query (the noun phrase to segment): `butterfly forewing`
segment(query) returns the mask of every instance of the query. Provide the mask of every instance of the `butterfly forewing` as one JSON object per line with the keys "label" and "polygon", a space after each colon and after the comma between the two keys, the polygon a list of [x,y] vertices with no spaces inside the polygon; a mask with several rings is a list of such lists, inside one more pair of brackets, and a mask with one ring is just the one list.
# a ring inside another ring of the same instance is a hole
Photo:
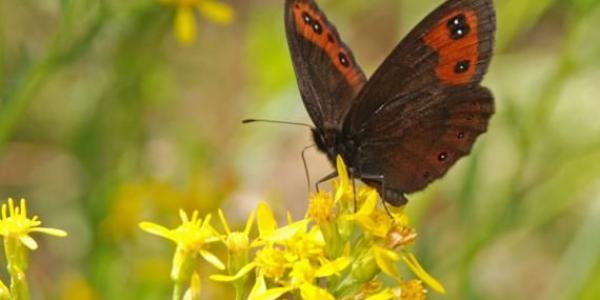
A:
{"label": "butterfly forewing", "polygon": [[406,96],[425,90],[434,93],[442,93],[445,87],[463,85],[467,87],[480,82],[487,69],[492,53],[495,29],[495,14],[492,0],[450,0],[441,5],[416,26],[399,44],[385,60],[364,87],[353,104],[344,122],[344,131],[349,135],[356,135],[374,119],[379,119],[374,122],[380,122],[380,112],[398,107],[398,102],[414,99]]}
{"label": "butterfly forewing", "polygon": [[348,47],[343,43],[336,29],[329,21],[313,0],[285,0],[285,23],[288,42],[299,87],[304,103],[311,118],[318,128],[323,128],[324,125],[337,127],[341,126],[342,115],[367,80]]}

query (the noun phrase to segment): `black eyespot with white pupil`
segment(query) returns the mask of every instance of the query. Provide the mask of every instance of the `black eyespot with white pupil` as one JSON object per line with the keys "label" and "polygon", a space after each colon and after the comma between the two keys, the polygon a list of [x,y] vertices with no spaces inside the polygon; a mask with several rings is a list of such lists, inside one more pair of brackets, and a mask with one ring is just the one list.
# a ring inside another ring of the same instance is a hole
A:
{"label": "black eyespot with white pupil", "polygon": [[312,25],[313,31],[318,34],[321,34],[322,32],[322,28],[321,24],[317,21],[314,21]]}
{"label": "black eyespot with white pupil", "polygon": [[464,60],[460,61],[455,65],[454,72],[458,74],[466,72],[469,69],[470,65],[470,61],[468,60]]}
{"label": "black eyespot with white pupil", "polygon": [[348,58],[345,53],[340,52],[338,56],[339,60],[339,61],[343,66],[348,67],[350,63],[349,62]]}
{"label": "black eyespot with white pupil", "polygon": [[464,14],[460,14],[450,19],[447,24],[447,27],[450,33],[450,37],[455,40],[459,39],[467,35],[470,31],[470,27],[467,22],[466,16]]}
{"label": "black eyespot with white pupil", "polygon": [[446,160],[448,158],[448,154],[445,152],[441,152],[438,156],[438,160],[441,162]]}
{"label": "black eyespot with white pupil", "polygon": [[310,16],[307,12],[303,12],[302,17],[304,21],[306,24],[310,24],[312,22],[312,18]]}

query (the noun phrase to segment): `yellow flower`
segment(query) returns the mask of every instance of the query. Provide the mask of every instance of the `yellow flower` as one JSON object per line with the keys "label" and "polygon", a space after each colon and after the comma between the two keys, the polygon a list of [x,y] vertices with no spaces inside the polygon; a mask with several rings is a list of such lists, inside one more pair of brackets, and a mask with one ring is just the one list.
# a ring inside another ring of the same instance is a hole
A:
{"label": "yellow flower", "polygon": [[394,251],[375,245],[372,249],[374,254],[375,260],[381,271],[395,279],[399,282],[403,281],[400,273],[397,268],[396,262],[402,260],[411,270],[419,278],[430,286],[433,290],[444,295],[445,289],[439,282],[423,269],[414,255],[408,252],[400,254]]}
{"label": "yellow flower", "polygon": [[223,265],[218,259],[205,249],[205,245],[219,241],[219,236],[209,223],[211,219],[211,214],[207,215],[204,221],[198,217],[198,211],[194,211],[191,220],[183,210],[179,211],[182,224],[175,229],[171,230],[161,225],[149,222],[142,222],[139,224],[140,228],[147,232],[170,240],[176,243],[178,247],[183,251],[191,253],[196,252],[200,254],[210,263],[220,269],[224,269]]}
{"label": "yellow flower", "polygon": [[373,235],[377,237],[383,238],[387,236],[395,221],[384,211],[377,209],[377,204],[379,200],[377,192],[372,188],[370,191],[365,193],[366,199],[357,213],[346,216],[347,219],[355,222],[361,226],[365,232]]}
{"label": "yellow flower", "polygon": [[309,231],[303,230],[299,231],[295,236],[289,239],[281,241],[281,242],[291,254],[298,258],[317,259],[324,257],[324,248],[326,243],[321,232],[318,227],[312,227]]}
{"label": "yellow flower", "polygon": [[[254,211],[250,215],[243,232],[232,232],[222,212],[219,215],[225,234],[218,234],[209,224],[210,215],[202,222],[195,213],[190,222],[183,213],[184,222],[194,223],[197,231],[206,230],[199,243],[189,242],[190,246],[180,245],[181,236],[157,225],[144,226],[157,234],[178,242],[178,249],[192,249],[196,252],[203,251],[206,244],[217,239],[221,240],[228,250],[227,274],[211,275],[212,280],[231,283],[236,289],[236,299],[263,300],[274,300],[289,297],[308,300],[322,299],[409,300],[424,300],[426,296],[425,283],[437,292],[444,293],[444,287],[423,269],[415,257],[407,248],[417,237],[416,231],[410,227],[403,208],[390,208],[388,212],[379,206],[380,199],[376,190],[369,187],[353,188],[342,159],[337,157],[338,179],[335,183],[335,192],[320,192],[310,196],[309,208],[303,220],[294,221],[289,211],[285,225],[279,226],[272,209],[264,202],[259,203],[256,212],[258,237],[251,239],[250,234],[254,219]],[[398,265],[403,263],[414,273],[415,280],[406,280]],[[251,286],[245,282],[254,278],[251,291],[245,289]]]}
{"label": "yellow flower", "polygon": [[420,280],[408,280],[410,281],[405,281],[401,283],[399,288],[400,292],[399,300],[425,300],[427,292],[424,288]]}
{"label": "yellow flower", "polygon": [[292,259],[289,254],[285,251],[280,249],[268,246],[260,250],[256,253],[255,261],[258,268],[262,274],[269,278],[277,280],[283,277],[286,271],[291,267]]}
{"label": "yellow flower", "polygon": [[28,267],[28,253],[26,248],[33,250],[37,249],[38,244],[29,234],[33,232],[38,232],[56,236],[63,237],[67,235],[66,231],[50,228],[40,227],[41,223],[37,216],[33,216],[30,220],[27,215],[27,209],[25,200],[21,199],[19,207],[15,207],[13,199],[9,198],[7,203],[2,204],[2,213],[0,221],[0,233],[4,238],[4,250],[7,262],[7,268],[11,278],[10,293],[2,282],[0,286],[0,299],[7,299],[8,292],[10,299],[29,299],[29,290],[26,278],[26,271]]}
{"label": "yellow flower", "polygon": [[249,237],[252,227],[254,219],[254,211],[251,212],[246,223],[245,228],[243,232],[231,231],[223,213],[222,210],[219,210],[219,217],[224,230],[226,234],[224,238],[222,236],[222,241],[226,246],[230,252],[237,253],[249,250],[250,244],[250,237]]}
{"label": "yellow flower", "polygon": [[198,254],[213,266],[221,270],[226,268],[219,258],[214,255],[206,249],[206,245],[220,240],[218,235],[209,223],[211,219],[211,214],[207,215],[203,221],[198,215],[198,211],[194,211],[191,218],[182,210],[180,210],[181,225],[175,229],[171,230],[157,224],[149,222],[141,222],[139,225],[143,230],[155,235],[171,240],[177,244],[176,252],[173,258],[171,273],[171,278],[175,282],[177,292],[181,284],[191,279],[192,273],[196,266]]}
{"label": "yellow flower", "polygon": [[194,42],[197,34],[195,12],[197,11],[204,17],[213,23],[222,24],[228,24],[234,19],[234,11],[229,5],[212,0],[159,0],[160,3],[176,7],[176,13],[174,21],[174,27],[176,36],[179,42],[183,45],[188,45]]}
{"label": "yellow flower", "polygon": [[240,296],[244,294],[243,288],[246,286],[247,274],[256,267],[256,262],[249,263],[250,251],[250,231],[251,231],[254,219],[254,211],[251,212],[243,232],[232,232],[228,224],[222,211],[219,209],[219,216],[226,235],[221,237],[222,241],[226,246],[228,250],[228,267],[227,267],[229,275],[214,275],[210,276],[210,280],[225,282],[233,282],[237,295]]}
{"label": "yellow flower", "polygon": [[415,229],[409,227],[404,225],[395,224],[389,231],[386,238],[387,244],[390,249],[397,249],[408,246],[414,242],[417,236]]}
{"label": "yellow flower", "polygon": [[18,240],[29,249],[33,250],[37,249],[38,245],[37,243],[29,234],[33,232],[38,232],[60,237],[64,237],[68,234],[65,231],[53,228],[39,227],[42,223],[37,216],[33,216],[30,220],[27,216],[27,209],[25,199],[21,199],[19,207],[15,207],[13,199],[9,197],[8,202],[8,206],[5,202],[2,206],[2,216],[0,220],[0,234],[6,238],[14,239]]}
{"label": "yellow flower", "polygon": [[323,192],[318,192],[310,197],[308,211],[307,215],[318,224],[322,224],[330,222],[331,220],[335,218],[335,211],[334,200],[331,193]]}
{"label": "yellow flower", "polygon": [[[312,300],[316,299],[323,300],[335,300],[335,298],[327,291],[315,284],[315,279],[318,277],[325,277],[330,275],[334,272],[338,271],[338,267],[349,265],[349,261],[344,260],[344,262],[330,264],[323,266],[315,266],[307,259],[302,259],[297,261],[293,264],[292,269],[289,274],[290,280],[289,282],[281,282],[284,287],[277,287],[269,289],[266,289],[260,286],[265,279],[256,280],[258,285],[252,290],[260,290],[255,297],[257,299],[276,299],[283,294],[295,290],[300,290],[301,298],[307,300]],[[333,271],[332,269],[334,265],[336,269]]]}

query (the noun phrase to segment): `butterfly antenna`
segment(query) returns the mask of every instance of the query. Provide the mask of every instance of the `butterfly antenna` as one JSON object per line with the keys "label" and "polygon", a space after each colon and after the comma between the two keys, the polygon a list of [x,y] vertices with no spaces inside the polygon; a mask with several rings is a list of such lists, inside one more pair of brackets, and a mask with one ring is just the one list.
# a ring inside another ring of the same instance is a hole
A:
{"label": "butterfly antenna", "polygon": [[242,119],[242,124],[246,124],[260,122],[266,123],[281,124],[289,125],[302,126],[307,127],[312,129],[315,128],[311,125],[306,123],[295,122],[281,121],[277,120],[259,119],[244,119],[243,121]]}

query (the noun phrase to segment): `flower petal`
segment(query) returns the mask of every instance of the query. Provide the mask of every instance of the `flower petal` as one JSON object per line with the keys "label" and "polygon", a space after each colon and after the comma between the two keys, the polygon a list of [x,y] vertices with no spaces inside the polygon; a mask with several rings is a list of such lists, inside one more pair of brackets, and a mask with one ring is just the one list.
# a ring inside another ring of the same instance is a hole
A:
{"label": "flower petal", "polygon": [[231,6],[226,4],[217,2],[212,0],[206,0],[198,2],[198,9],[206,19],[215,23],[220,24],[228,24],[234,19],[235,13]]}
{"label": "flower petal", "polygon": [[384,290],[374,295],[372,295],[366,298],[365,300],[388,300],[393,298],[395,296],[387,289]]}
{"label": "flower petal", "polygon": [[260,237],[264,236],[269,235],[276,230],[278,226],[271,209],[266,202],[259,202],[257,209],[257,223]]}
{"label": "flower petal", "polygon": [[28,235],[26,234],[19,236],[19,239],[21,242],[23,244],[28,248],[32,250],[34,250],[38,248],[38,245],[36,241]]}
{"label": "flower petal", "polygon": [[220,208],[218,211],[218,215],[224,230],[227,235],[230,235],[231,233],[230,227],[229,226],[224,215],[223,211]]}
{"label": "flower petal", "polygon": [[274,231],[267,236],[262,238],[271,242],[278,242],[288,240],[292,238],[300,232],[305,232],[307,227],[310,220],[306,219],[299,221],[286,226],[280,228]]}
{"label": "flower petal", "polygon": [[220,259],[211,253],[205,250],[200,250],[199,252],[204,259],[218,269],[223,270],[225,270],[226,269],[224,264],[222,263]]}
{"label": "flower petal", "polygon": [[252,227],[254,220],[255,212],[256,211],[252,210],[249,215],[244,231],[244,233],[248,238],[250,234],[251,229],[252,231]]}
{"label": "flower petal", "polygon": [[445,294],[446,293],[445,289],[442,284],[425,271],[416,258],[412,253],[408,253],[404,255],[403,254],[402,259],[413,272],[416,275],[424,282],[428,285],[435,291],[441,294]]}
{"label": "flower petal", "polygon": [[164,238],[167,239],[175,241],[173,236],[173,232],[165,227],[161,225],[155,223],[149,222],[141,222],[140,224],[139,222],[139,227],[143,230],[151,234],[159,236]]}
{"label": "flower petal", "polygon": [[[254,300],[274,300],[278,299],[283,295],[293,289],[292,287],[277,287],[279,288],[275,288],[269,289],[258,295],[251,299]],[[313,299],[317,299],[322,300],[318,298],[313,298]]]}
{"label": "flower petal", "polygon": [[346,190],[349,188],[350,184],[350,180],[349,180],[346,166],[341,156],[339,154],[336,159],[336,165],[337,171],[339,178],[339,184],[336,191],[335,196],[335,202],[338,202],[343,196]]}
{"label": "flower petal", "polygon": [[179,5],[177,9],[176,14],[174,21],[175,32],[177,40],[183,45],[189,45],[196,40],[196,22],[193,11],[190,7],[183,5]]}
{"label": "flower petal", "polygon": [[402,277],[400,273],[397,268],[396,263],[400,258],[398,254],[390,250],[377,246],[373,246],[373,252],[375,260],[381,271],[390,276],[400,281]]}
{"label": "flower petal", "polygon": [[246,275],[256,267],[256,264],[257,263],[253,262],[246,265],[239,270],[236,274],[232,276],[216,274],[215,275],[211,275],[209,278],[214,281],[225,282],[230,282],[235,281],[245,276]]}
{"label": "flower petal", "polygon": [[30,232],[37,232],[44,233],[50,235],[59,237],[63,237],[67,236],[67,232],[63,230],[51,228],[39,227],[35,227],[30,229]]}
{"label": "flower petal", "polygon": [[200,300],[201,290],[201,283],[199,275],[195,272],[194,272],[191,278],[190,286],[188,290],[186,292],[183,298],[183,300]]}
{"label": "flower petal", "polygon": [[300,286],[301,295],[302,299],[309,300],[335,300],[335,296],[334,298],[330,293],[323,289],[319,287],[315,286],[311,284],[305,283]]}
{"label": "flower petal", "polygon": [[342,271],[347,267],[349,266],[352,261],[353,260],[349,257],[342,257],[332,261],[324,264],[316,271],[315,276],[318,277],[325,277],[330,276],[334,274],[338,274]]}

